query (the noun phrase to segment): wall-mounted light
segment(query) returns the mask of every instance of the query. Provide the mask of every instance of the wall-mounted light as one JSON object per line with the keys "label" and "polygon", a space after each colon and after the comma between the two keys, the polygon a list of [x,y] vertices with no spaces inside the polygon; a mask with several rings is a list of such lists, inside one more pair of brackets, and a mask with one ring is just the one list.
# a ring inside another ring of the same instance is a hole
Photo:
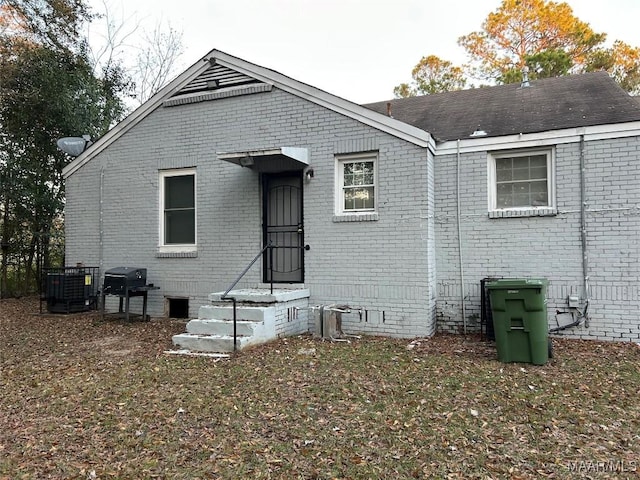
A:
{"label": "wall-mounted light", "polygon": [[220,83],[218,79],[214,79],[207,81],[207,88],[212,89],[220,88],[219,87]]}
{"label": "wall-mounted light", "polygon": [[314,176],[314,172],[313,168],[307,168],[304,173],[304,177],[306,181],[306,182],[310,182],[311,180]]}
{"label": "wall-mounted light", "polygon": [[240,166],[245,167],[250,167],[254,166],[254,159],[250,156],[240,157],[239,162]]}

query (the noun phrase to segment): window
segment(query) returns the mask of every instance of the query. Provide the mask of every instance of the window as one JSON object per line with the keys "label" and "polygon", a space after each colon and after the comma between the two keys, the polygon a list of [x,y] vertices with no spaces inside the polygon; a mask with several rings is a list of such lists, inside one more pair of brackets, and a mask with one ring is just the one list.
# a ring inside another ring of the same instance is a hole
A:
{"label": "window", "polygon": [[526,215],[543,215],[555,213],[553,185],[553,152],[549,150],[538,150],[489,155],[489,210],[496,212],[510,211],[510,216],[519,214]]}
{"label": "window", "polygon": [[161,171],[160,176],[160,243],[161,251],[191,251],[195,249],[196,241],[196,180],[195,169],[183,169],[177,170]]}
{"label": "window", "polygon": [[337,157],[337,179],[336,214],[355,214],[376,212],[377,155],[370,153]]}

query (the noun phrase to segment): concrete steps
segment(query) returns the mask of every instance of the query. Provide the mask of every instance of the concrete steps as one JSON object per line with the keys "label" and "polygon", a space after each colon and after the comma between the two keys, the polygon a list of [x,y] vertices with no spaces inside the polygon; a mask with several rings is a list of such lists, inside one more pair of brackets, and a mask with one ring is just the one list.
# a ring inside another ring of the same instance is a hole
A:
{"label": "concrete steps", "polygon": [[[223,305],[207,305],[199,307],[198,316],[199,319],[212,319],[233,321],[233,307],[228,301]],[[264,306],[260,307],[254,306],[251,304],[238,304],[237,313],[237,320],[258,322],[262,322],[271,312]],[[272,309],[274,307],[268,307]]]}
{"label": "concrete steps", "polygon": [[[181,348],[194,352],[228,353],[234,351],[233,344],[233,336],[221,335],[208,335],[189,333],[184,333],[173,336],[173,343]],[[250,337],[242,337],[238,336],[236,340],[237,351],[250,345]]]}
{"label": "concrete steps", "polygon": [[[240,350],[249,346],[265,343],[277,337],[276,318],[282,317],[290,302],[302,299],[308,299],[309,293],[307,289],[282,289],[276,290],[272,293],[265,289],[242,289],[230,292],[229,296],[236,298],[237,303],[236,316],[236,350]],[[233,306],[231,302],[221,300],[222,292],[209,294],[210,304],[199,307],[198,318],[189,321],[186,326],[186,333],[176,335],[172,338],[174,345],[186,350],[197,352],[227,353],[234,351],[233,338]]]}
{"label": "concrete steps", "polygon": [[[226,335],[233,336],[233,321],[213,319],[204,319],[200,318],[189,321],[186,328],[187,333],[198,335]],[[256,328],[261,326],[259,323],[250,321],[237,321],[236,330],[237,336],[252,336]]]}
{"label": "concrete steps", "polygon": [[[233,351],[233,306],[206,305],[200,307],[198,318],[189,321],[186,326],[186,333],[173,336],[173,343],[179,347],[193,351],[201,351],[222,353]],[[275,306],[262,306],[258,307],[241,303],[237,305],[237,319],[236,323],[237,343],[237,351],[253,344],[263,343],[275,337]]]}

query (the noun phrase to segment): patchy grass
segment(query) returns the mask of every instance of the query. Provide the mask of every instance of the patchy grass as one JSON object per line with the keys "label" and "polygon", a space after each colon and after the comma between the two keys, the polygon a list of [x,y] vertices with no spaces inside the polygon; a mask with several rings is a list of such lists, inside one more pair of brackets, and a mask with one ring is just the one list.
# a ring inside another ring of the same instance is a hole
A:
{"label": "patchy grass", "polygon": [[350,344],[317,341],[307,336],[286,339],[246,351],[229,360],[166,356],[172,334],[184,331],[184,323],[165,320],[127,324],[116,321],[99,322],[96,314],[78,314],[67,316],[37,315],[37,300],[0,300],[0,479],[141,479],[284,478],[288,479],[381,478],[638,478],[640,467],[640,348],[635,344],[611,344],[554,339],[555,358],[544,366],[498,363],[494,346],[475,337],[440,336],[415,342],[365,337]]}

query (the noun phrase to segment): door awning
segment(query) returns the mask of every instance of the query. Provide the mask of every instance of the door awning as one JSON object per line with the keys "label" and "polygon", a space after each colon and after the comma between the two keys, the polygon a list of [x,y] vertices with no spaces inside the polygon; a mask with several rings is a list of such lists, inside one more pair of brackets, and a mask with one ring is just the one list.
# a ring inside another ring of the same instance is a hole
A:
{"label": "door awning", "polygon": [[304,170],[309,164],[308,157],[308,149],[297,147],[280,147],[271,149],[229,153],[225,152],[218,152],[216,157],[220,160],[225,161],[260,172],[269,173]]}

